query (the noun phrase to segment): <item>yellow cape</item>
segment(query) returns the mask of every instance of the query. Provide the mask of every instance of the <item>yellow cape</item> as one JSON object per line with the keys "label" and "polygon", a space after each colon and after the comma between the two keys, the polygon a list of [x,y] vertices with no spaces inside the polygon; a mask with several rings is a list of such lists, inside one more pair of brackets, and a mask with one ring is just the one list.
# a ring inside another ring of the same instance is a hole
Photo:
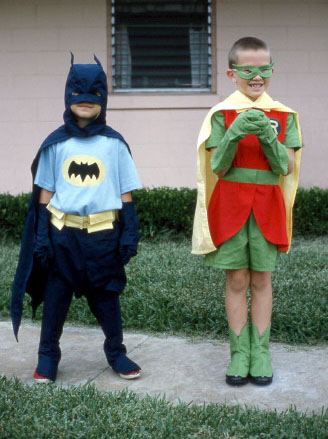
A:
{"label": "yellow cape", "polygon": [[[267,111],[273,110],[292,113],[299,133],[301,144],[302,140],[298,116],[296,112],[271,98],[268,94],[264,93],[255,101],[250,100],[247,96],[240,92],[236,91],[226,99],[215,106],[209,111],[204,120],[198,137],[197,148],[198,152],[197,167],[197,201],[193,227],[192,246],[192,254],[206,254],[216,250],[211,238],[208,225],[207,210],[211,195],[218,178],[211,170],[210,161],[210,155],[205,149],[205,143],[211,133],[211,119],[213,114],[218,111],[227,110],[233,110],[240,112],[253,108],[257,108]],[[289,243],[288,252],[290,247],[292,232],[292,209],[296,194],[298,184],[301,154],[301,148],[295,154],[295,163],[293,172],[287,176],[280,176],[280,185],[284,198],[286,209],[286,218],[287,232]]]}

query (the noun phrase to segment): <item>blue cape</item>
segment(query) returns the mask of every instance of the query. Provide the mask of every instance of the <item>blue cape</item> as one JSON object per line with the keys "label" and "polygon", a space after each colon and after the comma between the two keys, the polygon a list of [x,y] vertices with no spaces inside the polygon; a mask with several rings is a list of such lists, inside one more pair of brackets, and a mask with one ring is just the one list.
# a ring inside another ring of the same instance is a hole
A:
{"label": "blue cape", "polygon": [[[32,164],[31,170],[34,182],[39,160],[40,154],[45,148],[73,137],[87,137],[99,135],[118,139],[125,143],[129,151],[129,147],[120,133],[106,125],[107,89],[107,77],[98,59],[94,57],[97,64],[74,64],[74,57],[72,53],[71,66],[65,88],[65,103],[64,124],[51,133],[42,143]],[[23,300],[26,291],[31,297],[31,303],[34,317],[37,308],[43,300],[45,286],[47,278],[47,273],[43,271],[33,256],[33,247],[36,233],[39,199],[41,188],[33,184],[32,193],[29,204],[22,237],[20,254],[13,284],[10,309],[14,333],[17,340],[19,328],[23,312]],[[91,102],[101,105],[100,115],[83,129],[78,126],[70,109],[71,105],[80,102]]]}

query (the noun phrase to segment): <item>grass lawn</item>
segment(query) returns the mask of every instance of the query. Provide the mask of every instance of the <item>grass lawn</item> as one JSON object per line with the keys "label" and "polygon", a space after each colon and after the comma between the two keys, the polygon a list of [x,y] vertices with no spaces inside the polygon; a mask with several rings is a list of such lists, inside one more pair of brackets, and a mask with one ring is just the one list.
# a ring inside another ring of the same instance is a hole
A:
{"label": "grass lawn", "polygon": [[[141,241],[138,257],[132,259],[127,267],[128,285],[121,299],[124,327],[130,330],[134,329],[184,335],[202,335],[215,338],[228,336],[224,305],[224,272],[204,265],[202,257],[190,255],[190,243],[185,240],[167,240]],[[272,339],[276,341],[312,344],[328,340],[328,236],[312,239],[294,239],[292,250],[288,255],[281,255],[281,263],[273,275],[274,300],[272,322]],[[2,281],[0,296],[0,317],[9,318],[10,290],[18,254],[18,246],[13,244],[2,244],[0,252],[0,277]],[[88,309],[85,299],[73,300],[68,319],[71,324],[96,324],[95,319]],[[31,317],[31,310],[26,296],[24,316]],[[40,306],[37,318],[42,314]]]}
{"label": "grass lawn", "polygon": [[150,397],[140,398],[133,393],[125,391],[114,393],[101,393],[92,386],[73,387],[68,390],[51,385],[41,385],[29,387],[18,381],[9,381],[5,378],[0,378],[0,439],[56,439],[60,438],[71,439],[218,439],[327,439],[328,425],[328,412],[317,415],[307,415],[291,410],[279,414],[275,411],[261,411],[245,408],[214,404],[203,406],[189,405],[182,403],[174,406],[163,399]]}
{"label": "grass lawn", "polygon": [[[0,376],[0,439],[65,438],[158,439],[162,438],[187,439],[328,439],[328,411],[318,415],[309,413],[304,414],[291,410],[281,413],[214,404],[203,406],[189,405],[182,403],[174,406],[163,399],[147,397],[143,398],[125,391],[116,393],[101,393],[92,386],[65,389],[50,385],[28,387],[17,380],[8,380]],[[157,240],[141,242],[138,256],[127,267],[128,285],[121,301],[125,329],[131,329],[218,338],[228,336],[224,307],[224,274],[220,271],[204,266],[202,258],[191,255],[189,242],[180,239],[174,240]],[[318,239],[295,239],[290,254],[281,256],[281,264],[273,275],[274,305],[272,324],[272,338],[277,341],[313,344],[328,341],[328,236]],[[0,250],[0,318],[9,319],[10,289],[16,266],[19,248],[16,244],[3,243]],[[73,301],[68,319],[71,324],[96,324],[83,299]],[[31,316],[29,300],[26,296],[24,316]]]}

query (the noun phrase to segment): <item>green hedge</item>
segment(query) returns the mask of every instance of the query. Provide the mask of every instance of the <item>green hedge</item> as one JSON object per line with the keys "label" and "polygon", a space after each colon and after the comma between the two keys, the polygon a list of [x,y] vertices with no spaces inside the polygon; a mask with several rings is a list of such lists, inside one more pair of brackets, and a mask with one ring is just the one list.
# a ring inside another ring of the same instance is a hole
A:
{"label": "green hedge", "polygon": [[133,195],[138,215],[140,219],[140,227],[142,235],[152,237],[159,233],[182,233],[188,236],[191,234],[197,193],[195,189],[183,188],[179,189],[164,187],[163,188],[143,189],[135,191]]}
{"label": "green hedge", "polygon": [[328,233],[328,189],[323,189],[316,187],[309,189],[299,188],[297,194],[294,206],[294,233],[300,235],[305,236],[310,235],[317,236],[321,236]]}
{"label": "green hedge", "polygon": [[22,194],[17,196],[13,196],[8,194],[0,194],[0,238],[7,238],[17,240],[21,237],[24,225],[30,194]]}
{"label": "green hedge", "polygon": [[[141,189],[134,192],[134,198],[138,214],[140,218],[140,228],[143,237],[153,237],[161,233],[182,234],[190,238],[196,201],[196,189],[182,188],[178,189],[174,188],[163,187],[150,189]],[[328,233],[328,190],[315,187],[310,189],[298,188],[294,209],[294,234],[305,236],[320,236]],[[16,240],[20,238],[22,231],[30,193],[14,196],[7,194],[0,194],[0,236]]]}

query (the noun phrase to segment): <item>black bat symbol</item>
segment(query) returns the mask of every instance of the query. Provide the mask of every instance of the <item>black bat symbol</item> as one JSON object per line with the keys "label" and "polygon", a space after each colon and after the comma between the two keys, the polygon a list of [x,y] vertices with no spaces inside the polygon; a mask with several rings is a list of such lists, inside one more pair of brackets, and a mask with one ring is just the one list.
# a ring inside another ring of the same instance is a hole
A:
{"label": "black bat symbol", "polygon": [[90,165],[87,163],[82,163],[82,162],[79,164],[74,161],[72,161],[70,165],[68,170],[68,174],[70,178],[73,174],[76,178],[79,174],[82,180],[82,183],[88,175],[91,179],[94,175],[98,180],[100,172],[97,162]]}

